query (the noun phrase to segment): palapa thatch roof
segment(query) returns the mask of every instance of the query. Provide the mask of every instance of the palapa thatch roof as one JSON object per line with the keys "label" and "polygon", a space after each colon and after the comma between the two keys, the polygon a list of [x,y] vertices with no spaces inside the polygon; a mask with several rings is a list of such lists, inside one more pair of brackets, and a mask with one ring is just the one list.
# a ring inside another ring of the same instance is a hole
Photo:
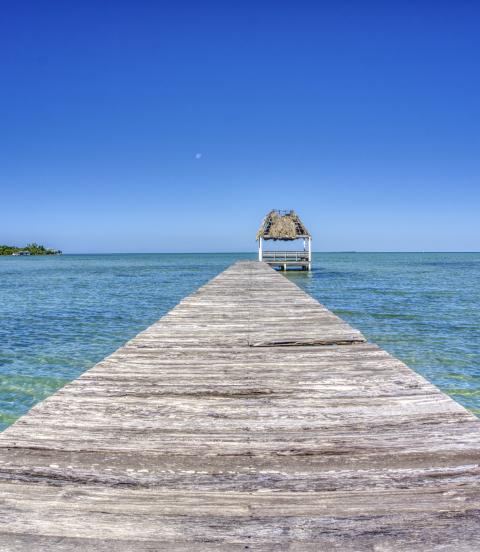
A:
{"label": "palapa thatch roof", "polygon": [[295,239],[311,237],[309,233],[298,216],[293,210],[285,211],[271,210],[264,219],[256,237],[257,239],[262,238],[266,240],[295,240]]}

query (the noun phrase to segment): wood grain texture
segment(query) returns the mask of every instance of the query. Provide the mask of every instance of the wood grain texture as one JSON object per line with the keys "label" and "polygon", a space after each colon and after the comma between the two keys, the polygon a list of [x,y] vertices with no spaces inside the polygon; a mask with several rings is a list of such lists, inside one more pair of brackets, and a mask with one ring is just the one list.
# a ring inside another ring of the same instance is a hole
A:
{"label": "wood grain texture", "polygon": [[472,551],[480,549],[480,421],[390,354],[365,341],[362,335],[264,263],[246,261],[234,264],[124,346],[32,410],[0,435],[0,551],[48,550],[59,551],[255,550],[270,551]]}

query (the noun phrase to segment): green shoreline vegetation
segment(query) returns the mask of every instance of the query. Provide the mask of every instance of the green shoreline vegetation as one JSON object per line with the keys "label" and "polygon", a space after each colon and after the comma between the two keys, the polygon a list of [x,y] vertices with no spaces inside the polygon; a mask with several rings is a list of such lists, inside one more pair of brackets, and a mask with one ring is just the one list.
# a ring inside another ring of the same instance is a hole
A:
{"label": "green shoreline vegetation", "polygon": [[36,243],[32,243],[25,246],[26,247],[21,247],[5,245],[0,245],[0,255],[16,255],[20,256],[25,255],[57,255],[62,253],[62,251],[45,247]]}

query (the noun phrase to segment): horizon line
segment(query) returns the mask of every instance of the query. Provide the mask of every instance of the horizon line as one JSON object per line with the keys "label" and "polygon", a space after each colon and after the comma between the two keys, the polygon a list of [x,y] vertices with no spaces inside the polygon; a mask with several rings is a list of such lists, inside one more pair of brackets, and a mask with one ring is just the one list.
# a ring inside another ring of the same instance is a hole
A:
{"label": "horizon line", "polygon": [[[98,252],[65,252],[63,250],[61,255],[148,255],[183,255],[232,254],[257,254],[257,251],[169,251],[130,251],[114,252],[110,251]],[[321,251],[312,251],[312,254],[353,253],[361,253],[376,254],[387,253],[391,254],[414,253],[418,254],[441,253],[480,253],[480,250],[458,250],[454,251],[450,250],[325,250]],[[54,255],[35,255],[38,256],[56,256]],[[7,257],[10,255],[4,255]]]}

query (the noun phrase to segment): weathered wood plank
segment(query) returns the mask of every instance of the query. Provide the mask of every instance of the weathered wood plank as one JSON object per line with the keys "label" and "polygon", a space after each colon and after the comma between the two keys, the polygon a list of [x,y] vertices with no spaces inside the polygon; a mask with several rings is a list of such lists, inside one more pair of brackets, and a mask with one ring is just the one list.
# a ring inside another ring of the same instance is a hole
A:
{"label": "weathered wood plank", "polygon": [[480,421],[402,363],[366,340],[362,335],[264,263],[240,261],[185,299],[164,317],[66,387],[38,405],[0,436],[0,550],[245,550],[456,550],[480,549]]}

